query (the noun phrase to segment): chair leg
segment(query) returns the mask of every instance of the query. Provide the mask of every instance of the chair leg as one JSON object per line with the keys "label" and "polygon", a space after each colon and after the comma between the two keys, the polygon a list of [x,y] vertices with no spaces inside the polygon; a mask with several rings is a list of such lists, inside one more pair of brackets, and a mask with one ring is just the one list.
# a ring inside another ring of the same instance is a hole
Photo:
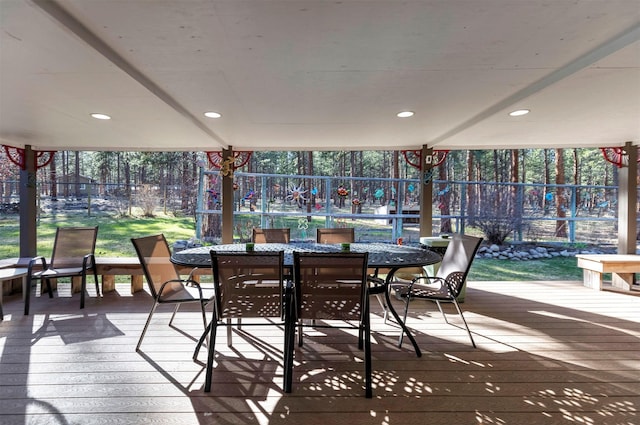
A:
{"label": "chair leg", "polygon": [[94,271],[94,280],[96,288],[96,297],[100,297],[101,296],[99,283],[98,278],[97,271],[94,267],[93,273]]}
{"label": "chair leg", "polygon": [[372,398],[372,365],[371,344],[370,325],[369,306],[368,301],[365,306],[364,329],[364,340],[365,372],[365,394],[366,398]]}
{"label": "chair leg", "polygon": [[[404,322],[402,323],[406,323],[408,312],[410,300],[410,295],[412,294],[408,291],[407,296],[407,297],[405,301],[405,307],[402,321]],[[404,330],[401,325],[401,334],[399,338],[399,341],[398,346],[401,347],[403,342],[404,332]]]}
{"label": "chair leg", "polygon": [[205,340],[207,340],[207,346],[209,343],[209,336],[210,328],[212,325],[213,319],[212,322],[208,323],[205,327],[205,329],[198,342],[194,351],[193,357],[191,358],[195,361],[196,360],[200,350]]}
{"label": "chair leg", "polygon": [[206,332],[207,328],[207,324],[206,313],[205,309],[206,303],[204,302],[200,302],[201,309],[203,322],[205,333],[203,334],[207,335],[207,344],[209,344],[208,333]]}
{"label": "chair leg", "polygon": [[232,320],[231,318],[227,318],[226,320],[227,324],[227,345],[228,347],[232,347]]}
{"label": "chair leg", "polygon": [[141,344],[151,320],[154,313],[158,305],[157,301],[154,300],[154,303],[151,309],[144,327],[136,347],[136,352],[139,351]]}
{"label": "chair leg", "polygon": [[171,326],[175,317],[176,313],[177,313],[180,306],[180,303],[176,303],[175,307],[169,322],[169,326]]}
{"label": "chair leg", "polygon": [[204,392],[210,392],[212,383],[213,364],[214,360],[215,352],[215,344],[217,328],[217,323],[212,320],[210,328],[210,334],[209,338],[208,351],[205,380],[205,385]]}
{"label": "chair leg", "polygon": [[474,348],[476,348],[476,345],[467,323],[456,299],[454,297],[453,302],[463,322],[471,341]]}
{"label": "chair leg", "polygon": [[[53,298],[53,293],[52,286],[50,280],[51,279],[44,279],[45,284],[46,284],[49,297],[49,298]],[[42,285],[42,281],[41,279],[41,283]]]}
{"label": "chair leg", "polygon": [[23,287],[24,291],[24,315],[29,315],[30,301],[31,293],[31,289],[33,280],[31,274],[29,273],[26,280],[26,287]]}
{"label": "chair leg", "polygon": [[81,297],[80,304],[80,309],[84,309],[85,305],[86,282],[86,275],[87,274],[83,273],[81,279],[81,294],[80,299]]}
{"label": "chair leg", "polygon": [[375,296],[377,300],[384,312],[383,314],[384,324],[387,324],[388,316],[389,315],[388,308],[384,302],[382,296],[381,298],[381,294],[375,294]]}
{"label": "chair leg", "polygon": [[285,393],[291,393],[292,389],[293,363],[295,340],[295,319],[293,315],[293,309],[291,296],[288,289],[285,293],[285,301],[284,299],[285,311],[284,315],[285,317],[284,366],[284,370],[283,377],[284,383],[283,385]]}
{"label": "chair leg", "polygon": [[448,321],[448,319],[439,301],[438,300],[434,300],[445,321],[445,323],[450,324]]}

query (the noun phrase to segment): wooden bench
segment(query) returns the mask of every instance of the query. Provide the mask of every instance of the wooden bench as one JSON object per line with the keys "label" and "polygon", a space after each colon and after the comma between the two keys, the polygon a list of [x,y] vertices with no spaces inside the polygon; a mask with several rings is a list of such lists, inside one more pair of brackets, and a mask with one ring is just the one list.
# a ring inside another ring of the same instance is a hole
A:
{"label": "wooden bench", "polygon": [[577,266],[583,269],[584,279],[584,286],[592,288],[596,290],[602,290],[603,286],[603,273],[612,273],[612,286],[615,288],[630,291],[633,283],[635,273],[640,273],[640,255],[626,254],[576,254],[577,262]]}
{"label": "wooden bench", "polygon": [[0,320],[4,320],[3,307],[2,309],[3,296],[3,292],[4,282],[9,281],[20,280],[22,288],[24,294],[25,277],[27,274],[27,268],[2,268],[0,271]]}
{"label": "wooden bench", "polygon": [[[143,290],[143,282],[144,272],[137,257],[96,257],[96,262],[97,274],[101,276],[103,293],[115,290],[115,276],[119,276],[123,275],[130,276],[131,280],[131,294]],[[207,275],[212,273],[210,269],[199,269],[194,272],[194,280],[198,280],[198,276]],[[188,267],[178,266],[179,273],[182,275],[187,275],[193,270]]]}
{"label": "wooden bench", "polygon": [[[102,293],[113,291],[115,290],[115,276],[129,276],[131,280],[131,294],[143,290],[144,273],[137,257],[96,257],[96,269],[102,283]],[[30,258],[23,257],[0,260],[0,271],[11,274],[11,270],[20,270],[24,268],[25,276]],[[71,291],[75,293],[79,292],[81,287],[81,277],[73,277]],[[199,276],[212,274],[210,269],[198,269],[193,274],[194,280],[199,280]],[[181,275],[187,275],[193,270],[189,267],[177,266],[178,270]],[[87,276],[88,284],[92,284],[93,280],[92,274],[90,271]],[[18,290],[17,285],[13,285],[6,293],[10,293]],[[19,276],[14,277],[7,277],[2,280],[15,281]],[[55,278],[51,283],[55,289]],[[24,294],[24,290],[21,283],[20,286]],[[0,287],[0,292],[4,292],[1,286]]]}

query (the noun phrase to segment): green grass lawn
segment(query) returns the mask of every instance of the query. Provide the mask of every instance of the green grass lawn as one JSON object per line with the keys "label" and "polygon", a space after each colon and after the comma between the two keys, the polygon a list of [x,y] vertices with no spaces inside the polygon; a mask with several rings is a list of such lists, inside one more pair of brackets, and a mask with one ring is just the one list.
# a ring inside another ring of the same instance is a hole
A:
{"label": "green grass lawn", "polygon": [[510,281],[533,280],[582,280],[582,269],[577,267],[577,260],[573,257],[557,257],[549,259],[524,261],[503,260],[479,258],[474,261],[471,268],[468,279],[472,281],[488,281],[503,280]]}
{"label": "green grass lawn", "polygon": [[[89,217],[78,214],[58,215],[54,217],[45,217],[40,219],[37,230],[37,245],[38,255],[50,256],[57,226],[99,226],[96,251],[96,256],[136,256],[130,238],[152,234],[164,233],[170,245],[179,240],[188,240],[194,236],[195,223],[193,217],[178,217],[161,215],[151,218],[129,217],[116,217],[106,214]],[[470,271],[469,280],[479,281],[494,280],[516,281],[521,280],[582,280],[582,270],[576,267],[576,259],[572,257],[559,257],[551,259],[526,261],[517,261],[479,258],[475,260]],[[19,221],[17,216],[11,216],[0,219],[0,258],[19,257]]]}
{"label": "green grass lawn", "polygon": [[[177,240],[187,240],[193,237],[195,230],[194,219],[190,217],[157,216],[152,218],[128,217],[123,218],[106,215],[90,217],[75,215],[64,216],[58,215],[54,218],[44,218],[39,221],[37,232],[37,255],[50,256],[53,248],[53,243],[57,226],[99,226],[96,247],[96,256],[112,256],[116,257],[135,256],[135,251],[131,242],[131,238],[153,234],[164,233],[170,245]],[[17,217],[0,220],[0,258],[10,258],[19,256],[19,221]]]}

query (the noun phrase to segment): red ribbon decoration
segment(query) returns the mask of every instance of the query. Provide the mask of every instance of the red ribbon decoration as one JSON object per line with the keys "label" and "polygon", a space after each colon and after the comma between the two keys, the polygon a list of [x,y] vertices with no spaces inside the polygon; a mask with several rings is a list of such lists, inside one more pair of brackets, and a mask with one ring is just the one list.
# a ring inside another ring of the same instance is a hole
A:
{"label": "red ribbon decoration", "polygon": [[[2,145],[5,151],[9,160],[16,165],[22,170],[26,170],[25,155],[25,149],[13,147],[12,146]],[[54,158],[55,151],[34,151],[35,168],[39,169],[44,167],[51,163]]]}
{"label": "red ribbon decoration", "polygon": [[[405,159],[408,164],[420,170],[422,169],[422,150],[404,150],[400,152],[402,152]],[[440,165],[446,158],[450,150],[433,150],[433,160],[432,164],[434,167]]]}
{"label": "red ribbon decoration", "polygon": [[[626,157],[624,147],[607,147],[605,148],[600,148],[601,151],[605,159],[609,162],[620,168],[626,165],[624,159]],[[640,154],[637,161],[640,164]]]}
{"label": "red ribbon decoration", "polygon": [[[235,170],[242,167],[248,162],[251,157],[253,151],[233,151],[234,160],[233,169]],[[211,166],[219,169],[224,159],[222,156],[222,152],[218,151],[207,151],[206,154],[208,159]],[[238,162],[238,157],[240,159]]]}

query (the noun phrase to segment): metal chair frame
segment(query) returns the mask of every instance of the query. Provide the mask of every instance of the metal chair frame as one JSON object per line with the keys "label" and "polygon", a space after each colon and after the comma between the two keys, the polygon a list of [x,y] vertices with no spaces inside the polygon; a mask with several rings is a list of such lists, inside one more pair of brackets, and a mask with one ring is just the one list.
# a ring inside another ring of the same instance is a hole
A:
{"label": "metal chair frame", "polygon": [[153,303],[136,347],[136,352],[139,350],[155,311],[160,304],[175,304],[169,323],[170,327],[181,304],[188,303],[199,303],[205,330],[207,325],[205,306],[210,302],[211,298],[206,298],[199,283],[192,278],[193,270],[186,279],[181,278],[176,266],[170,261],[171,253],[167,242],[163,234],[131,239],[144,272],[147,283],[153,299]]}
{"label": "metal chair frame", "polygon": [[[294,264],[293,271],[294,281],[293,300],[285,332],[288,341],[285,345],[287,349],[285,360],[285,392],[291,392],[292,388],[295,330],[299,329],[299,345],[302,345],[302,329],[305,325],[304,320],[315,321],[309,326],[315,328],[355,328],[359,329],[358,347],[364,350],[365,378],[365,397],[372,398],[372,370],[370,324],[369,299],[367,276],[368,253],[310,253],[294,252]],[[343,321],[345,325],[338,325],[318,322],[327,320]],[[357,326],[351,323],[357,321]]]}
{"label": "metal chair frame", "polygon": [[[424,276],[417,276],[408,284],[391,284],[392,288],[397,289],[397,293],[405,302],[403,322],[406,322],[410,302],[414,299],[421,299],[435,302],[446,323],[451,325],[441,305],[442,302],[453,303],[460,316],[474,348],[476,345],[469,327],[457,300],[463,287],[474,258],[483,239],[471,236],[456,234],[445,251],[440,268],[434,277]],[[401,346],[404,332],[400,336],[399,343]]]}
{"label": "metal chair frame", "polygon": [[257,243],[290,243],[290,228],[271,228],[267,229],[259,228],[253,228],[252,233],[252,242]]}
{"label": "metal chair frame", "polygon": [[[213,365],[215,354],[215,346],[218,326],[227,326],[227,344],[231,347],[231,327],[241,327],[240,319],[271,318],[278,318],[280,321],[242,322],[242,326],[283,326],[289,313],[291,294],[284,282],[283,262],[285,251],[269,252],[217,252],[210,250],[215,295],[213,317],[197,345],[193,356],[195,360],[206,337],[209,339],[204,392],[211,392]],[[288,350],[285,331],[284,354]],[[285,383],[287,378],[287,373],[285,369]],[[236,323],[231,322],[236,319]]]}
{"label": "metal chair frame", "polygon": [[[33,280],[41,280],[46,285],[49,298],[53,298],[51,279],[81,277],[81,285],[80,308],[83,309],[85,305],[86,277],[88,271],[93,271],[97,297],[101,297],[94,255],[98,230],[98,226],[93,227],[57,227],[51,259],[49,264],[43,256],[37,256],[31,259],[28,265],[24,311],[25,315],[29,315],[31,291]],[[41,270],[37,270],[38,262]]]}
{"label": "metal chair frame", "polygon": [[355,232],[354,228],[317,228],[316,233],[316,242],[323,244],[351,243],[355,243]]}

